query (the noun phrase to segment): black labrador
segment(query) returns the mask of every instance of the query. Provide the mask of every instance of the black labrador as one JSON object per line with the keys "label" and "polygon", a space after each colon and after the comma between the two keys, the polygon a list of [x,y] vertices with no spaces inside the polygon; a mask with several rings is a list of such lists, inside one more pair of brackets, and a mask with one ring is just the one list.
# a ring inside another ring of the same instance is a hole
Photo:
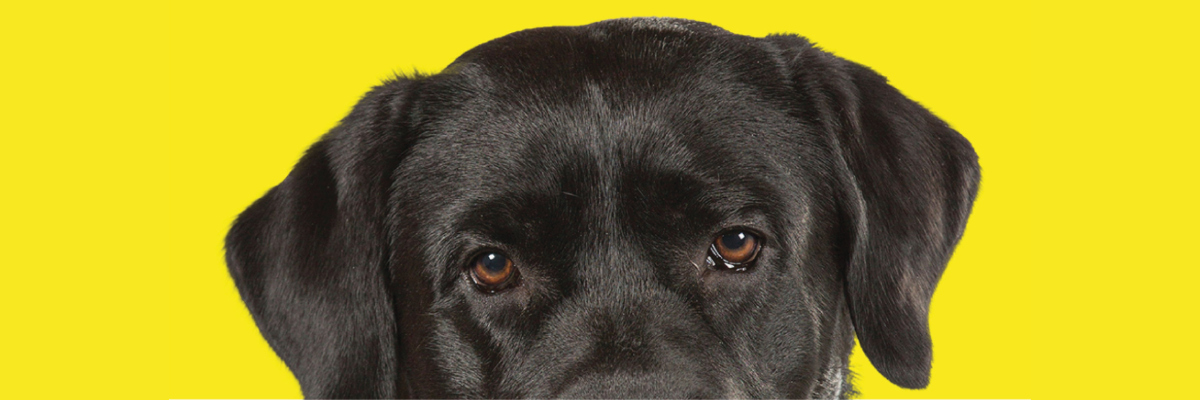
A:
{"label": "black labrador", "polygon": [[473,48],[437,75],[396,78],[368,92],[341,123],[310,148],[287,177],[239,216],[226,239],[228,269],[263,335],[296,376],[306,397],[747,397],[836,398],[850,395],[848,360],[856,335],[872,364],[897,386],[925,388],[931,371],[931,343],[927,320],[930,299],[967,220],[980,181],[977,157],[966,139],[868,68],[831,55],[795,34],[750,38],[694,21],[648,18],[521,31]]}

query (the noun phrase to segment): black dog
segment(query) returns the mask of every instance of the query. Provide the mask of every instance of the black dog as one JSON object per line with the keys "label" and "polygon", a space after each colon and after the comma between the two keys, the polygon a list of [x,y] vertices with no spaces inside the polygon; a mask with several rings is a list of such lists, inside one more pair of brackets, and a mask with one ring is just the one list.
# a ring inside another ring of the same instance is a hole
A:
{"label": "black dog", "polygon": [[242,213],[227,236],[227,264],[263,335],[296,376],[308,397],[844,397],[850,391],[847,363],[856,335],[874,366],[892,382],[911,389],[927,386],[932,361],[926,313],[933,291],[963,230],[978,187],[979,169],[973,149],[964,138],[869,69],[824,52],[797,35],[746,38],[703,23],[669,19],[630,19],[517,32],[471,49],[438,75],[395,79],[369,92],[339,125],[314,145],[284,181]]}

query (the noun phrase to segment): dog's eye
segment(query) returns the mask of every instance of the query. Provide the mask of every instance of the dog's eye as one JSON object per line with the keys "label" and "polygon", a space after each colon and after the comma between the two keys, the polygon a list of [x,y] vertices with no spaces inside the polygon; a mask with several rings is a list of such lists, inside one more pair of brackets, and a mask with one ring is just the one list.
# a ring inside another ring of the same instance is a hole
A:
{"label": "dog's eye", "polygon": [[517,270],[514,266],[512,260],[503,254],[497,251],[491,251],[483,254],[476,258],[470,267],[468,273],[474,283],[481,289],[489,292],[493,292],[504,289],[512,285],[516,281]]}
{"label": "dog's eye", "polygon": [[[745,270],[758,254],[760,247],[760,241],[758,237],[751,233],[743,231],[732,231],[724,234],[715,240],[711,247],[711,251],[712,255],[720,259],[726,269],[740,271]],[[718,264],[715,261],[711,264]]]}

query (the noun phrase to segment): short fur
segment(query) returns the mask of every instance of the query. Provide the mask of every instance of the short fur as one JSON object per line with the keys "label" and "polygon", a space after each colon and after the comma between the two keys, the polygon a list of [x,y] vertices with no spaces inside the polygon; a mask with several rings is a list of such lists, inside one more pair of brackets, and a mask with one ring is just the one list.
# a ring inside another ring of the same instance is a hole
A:
{"label": "short fur", "polygon": [[[263,335],[299,380],[306,397],[763,397],[842,398],[850,393],[848,360],[856,335],[876,369],[897,385],[916,389],[928,385],[932,354],[927,318],[931,295],[962,232],[977,190],[980,172],[973,149],[963,137],[868,68],[825,53],[797,35],[739,36],[704,23],[672,19],[622,19],[575,27],[540,28],[514,33],[469,50],[439,75],[393,79],[367,93],[350,114],[305,154],[288,177],[240,215],[226,239],[228,268]],[[704,264],[709,242],[733,227],[761,233],[763,248],[753,268],[739,274],[712,269]],[[515,288],[491,294],[476,289],[464,269],[483,249],[504,250],[522,274]]]}

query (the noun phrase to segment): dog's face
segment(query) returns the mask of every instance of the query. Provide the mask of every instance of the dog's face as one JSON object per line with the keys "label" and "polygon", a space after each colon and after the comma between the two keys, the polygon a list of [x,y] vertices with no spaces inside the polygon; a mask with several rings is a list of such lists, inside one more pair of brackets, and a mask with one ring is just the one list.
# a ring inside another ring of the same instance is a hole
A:
{"label": "dog's face", "polygon": [[288,178],[242,214],[227,239],[229,267],[263,334],[297,376],[307,397],[840,397],[848,392],[847,360],[856,332],[869,358],[886,377],[905,387],[924,387],[928,380],[931,353],[926,318],[930,296],[966,221],[979,177],[974,152],[962,137],[865,68],[831,56],[796,36],[749,38],[691,21],[642,19],[519,32],[470,50],[440,75],[391,81],[365,96],[346,119],[308,152]]}

